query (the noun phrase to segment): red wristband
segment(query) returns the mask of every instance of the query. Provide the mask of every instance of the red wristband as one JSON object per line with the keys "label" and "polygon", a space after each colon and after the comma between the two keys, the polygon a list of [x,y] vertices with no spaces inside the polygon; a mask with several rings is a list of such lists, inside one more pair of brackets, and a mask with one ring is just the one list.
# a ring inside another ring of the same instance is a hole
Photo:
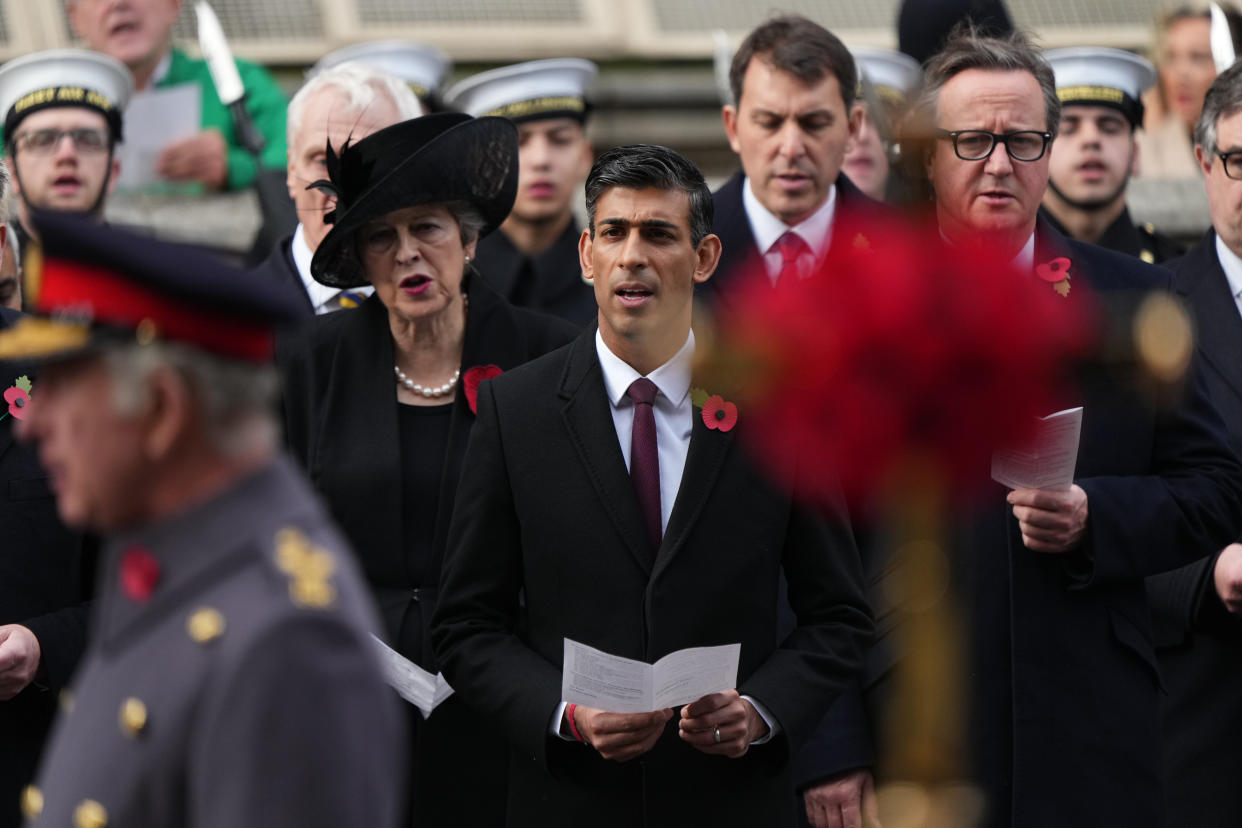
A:
{"label": "red wristband", "polygon": [[571,702],[566,709],[566,715],[571,733],[575,740],[586,745],[586,741],[581,735],[577,727],[574,716],[577,705]]}

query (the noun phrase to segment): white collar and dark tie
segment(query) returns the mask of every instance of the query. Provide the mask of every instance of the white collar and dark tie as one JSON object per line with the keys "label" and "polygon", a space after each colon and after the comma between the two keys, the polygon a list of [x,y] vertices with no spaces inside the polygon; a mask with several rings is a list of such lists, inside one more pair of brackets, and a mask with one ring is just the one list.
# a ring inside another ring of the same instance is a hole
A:
{"label": "white collar and dark tie", "polygon": [[[689,393],[694,349],[694,336],[692,330],[681,349],[667,362],[646,376],[659,389],[652,404],[659,460],[659,477],[661,529],[666,529],[681,481],[693,426],[693,404]],[[633,382],[641,377],[637,371],[610,351],[597,330],[596,347],[615,429],[627,470],[631,468],[632,441],[635,407],[627,392]]]}
{"label": "white collar and dark tie", "polygon": [[1218,260],[1225,274],[1230,292],[1240,313],[1242,313],[1242,259],[1228,247],[1218,234],[1215,240],[1215,246]]}
{"label": "white collar and dark tie", "polygon": [[[751,189],[751,180],[747,176],[742,183],[742,200],[757,248],[762,253],[766,271],[774,285],[779,280],[792,252],[791,245],[797,245],[799,251],[796,267],[800,277],[808,275],[816,262],[821,261],[829,245],[835,216],[837,189],[833,183],[823,204],[803,222],[791,227],[763,206]],[[781,241],[791,232],[805,245],[790,240]]]}
{"label": "white collar and dark tie", "polygon": [[321,284],[315,280],[311,274],[311,265],[313,254],[306,241],[304,226],[299,222],[293,236],[291,243],[291,252],[294,262],[307,294],[316,314],[320,315],[344,308],[354,307],[373,292],[373,287],[367,286],[342,290]]}

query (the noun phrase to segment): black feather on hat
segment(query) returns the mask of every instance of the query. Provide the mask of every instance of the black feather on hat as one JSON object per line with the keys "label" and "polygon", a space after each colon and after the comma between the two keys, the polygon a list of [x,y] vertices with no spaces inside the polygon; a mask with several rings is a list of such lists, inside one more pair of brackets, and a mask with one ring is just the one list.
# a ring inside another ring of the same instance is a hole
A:
{"label": "black feather on hat", "polygon": [[336,206],[324,219],[333,226],[315,252],[311,266],[312,275],[319,283],[342,290],[370,283],[353,248],[354,233],[370,221],[394,211],[416,205],[464,201],[473,204],[485,221],[480,238],[498,227],[508,215],[516,196],[518,173],[517,129],[506,119],[490,117],[476,119],[460,113],[437,113],[404,121],[374,133],[355,144],[347,141],[337,154],[329,143],[327,157],[328,178],[309,185],[335,196]]}

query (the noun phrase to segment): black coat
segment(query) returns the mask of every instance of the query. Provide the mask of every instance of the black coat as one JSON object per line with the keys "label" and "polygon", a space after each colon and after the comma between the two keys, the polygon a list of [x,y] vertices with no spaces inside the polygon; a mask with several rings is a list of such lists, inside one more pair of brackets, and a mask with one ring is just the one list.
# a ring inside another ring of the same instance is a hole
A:
{"label": "black coat", "polygon": [[[798,790],[846,771],[873,765],[876,759],[873,709],[883,691],[882,686],[893,666],[894,652],[888,639],[894,618],[877,618],[878,639],[867,659],[866,667],[835,703],[795,757],[793,776]],[[736,311],[736,288],[743,280],[764,274],[762,254],[757,248],[742,197],[744,173],[739,171],[713,194],[714,210],[713,232],[722,239],[721,261],[711,279],[700,287],[699,298],[718,311]],[[862,193],[843,173],[836,178],[837,198],[830,246],[855,243],[860,235],[865,239],[871,226],[893,215],[893,210]],[[889,557],[879,548],[880,536],[856,524],[855,531],[862,557],[869,595],[875,593]],[[806,824],[804,807],[797,802],[801,824]],[[792,624],[792,616],[785,606],[786,626]]]}
{"label": "black coat", "polygon": [[[979,777],[995,796],[988,825],[1043,826],[1161,826],[1164,807],[1158,710],[1161,687],[1144,584],[1145,576],[1173,568],[1218,550],[1242,530],[1242,468],[1229,448],[1221,420],[1210,401],[1200,373],[1192,368],[1182,400],[1161,410],[1152,405],[1137,378],[1120,369],[1089,371],[1065,406],[1081,404],[1084,411],[1075,482],[1087,492],[1089,513],[1086,539],[1078,549],[1064,555],[1038,554],[1023,547],[1017,523],[999,485],[985,500],[960,558],[972,580],[969,605],[974,643],[972,712]],[[1118,308],[1129,293],[1166,290],[1169,273],[1121,254],[1069,240],[1042,222],[1037,229],[1035,263],[1066,255],[1071,260],[1072,287],[1090,285],[1101,307]]]}
{"label": "black coat", "polygon": [[292,235],[279,241],[272,249],[267,258],[251,269],[251,273],[260,278],[270,279],[279,284],[283,284],[296,289],[296,293],[303,298],[307,317],[314,316],[314,309],[301,276],[296,266],[291,250]]}
{"label": "black coat", "polygon": [[[1180,256],[1185,252],[1185,248],[1173,239],[1157,231],[1151,223],[1135,225],[1126,207],[1107,228],[1096,243],[1098,246],[1136,257],[1147,263],[1161,264]],[[1070,235],[1064,226],[1045,208],[1040,206],[1040,216],[1064,236]]]}
{"label": "black coat", "polygon": [[[42,662],[37,679],[14,698],[0,703],[0,828],[20,825],[18,802],[20,790],[33,779],[35,768],[56,711],[58,692],[67,685],[86,646],[87,608],[83,603],[92,584],[93,553],[86,552],[81,537],[65,528],[58,516],[56,502],[34,447],[17,443],[13,434],[14,416],[5,416],[0,422],[0,535],[0,624],[21,624],[33,630],[40,643]],[[0,389],[8,389],[20,375],[27,375],[34,383],[32,394],[38,394],[38,379],[30,364],[0,362]],[[20,314],[0,308],[0,331],[15,322]],[[0,413],[8,412],[8,404],[0,404]]]}
{"label": "black coat", "polygon": [[[1149,579],[1148,586],[1159,658],[1167,693],[1163,701],[1165,749],[1170,820],[1173,825],[1219,828],[1237,825],[1242,807],[1242,754],[1235,741],[1242,732],[1242,620],[1227,613],[1215,590],[1213,572],[1218,555],[1212,555],[1181,569]],[[1213,401],[1224,418],[1235,451],[1242,453],[1242,319],[1215,250],[1216,234],[1210,230],[1176,266],[1173,281],[1175,292],[1184,298],[1195,320],[1204,376]]]}
{"label": "black coat", "polygon": [[[474,419],[460,382],[455,394],[430,560],[420,562],[424,581],[394,588],[407,573],[402,517],[405,504],[419,493],[403,491],[392,339],[385,306],[373,295],[361,307],[314,318],[301,332],[281,340],[277,356],[285,385],[284,409],[289,449],[305,470],[354,549],[377,599],[390,645],[433,674],[439,669],[427,637],[455,493]],[[484,731],[454,695],[418,728],[414,796],[418,825],[494,825],[502,813],[506,750],[504,741]],[[574,328],[564,321],[511,306],[476,280],[472,282],[461,368],[494,364],[507,371],[573,338]]]}
{"label": "black coat", "polygon": [[[696,411],[681,484],[659,549],[652,551],[614,427],[591,325],[573,344],[482,386],[479,413],[463,473],[433,629],[435,647],[449,681],[514,745],[509,784],[510,826],[580,826],[790,825],[794,819],[790,756],[858,668],[872,627],[862,592],[861,572],[847,522],[814,517],[764,481],[739,447],[736,433],[708,429]],[[741,642],[738,689],[765,704],[782,728],[778,736],[735,760],[705,755],[678,739],[676,715],[650,753],[629,763],[608,762],[586,746],[550,735],[549,727],[561,697],[561,665],[565,636],[617,655],[651,662],[684,647]],[[788,575],[798,627],[778,645],[778,591],[782,569]]]}
{"label": "black coat", "polygon": [[553,244],[537,256],[528,256],[517,249],[503,231],[495,232],[480,240],[476,248],[475,266],[483,280],[498,293],[513,304],[562,317],[580,328],[596,318],[598,309],[591,284],[583,281],[578,249],[581,231],[576,221],[571,221]]}

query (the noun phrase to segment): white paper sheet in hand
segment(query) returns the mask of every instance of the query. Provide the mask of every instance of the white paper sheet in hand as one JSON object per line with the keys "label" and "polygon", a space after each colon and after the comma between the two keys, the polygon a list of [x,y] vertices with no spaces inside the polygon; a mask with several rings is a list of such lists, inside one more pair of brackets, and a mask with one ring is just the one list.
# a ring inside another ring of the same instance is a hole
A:
{"label": "white paper sheet in hand", "polygon": [[428,718],[436,707],[455,692],[440,673],[433,675],[408,659],[402,656],[372,634],[372,638],[385,680],[403,699],[417,706],[424,719]]}
{"label": "white paper sheet in hand", "polygon": [[992,479],[1012,489],[1069,490],[1073,481],[1080,439],[1083,411],[1082,407],[1075,407],[1041,418],[1038,433],[1025,449],[998,451],[993,454],[991,473]]}
{"label": "white paper sheet in hand", "polygon": [[564,642],[562,697],[564,701],[622,714],[647,712],[686,704],[708,694],[736,688],[740,643],[708,647],[688,648],[668,654],[652,665],[639,661],[613,655],[566,638]]}
{"label": "white paper sheet in hand", "polygon": [[184,83],[165,88],[151,89],[134,95],[124,111],[124,142],[118,146],[117,157],[120,163],[120,174],[117,181],[118,190],[146,189],[162,181],[155,168],[163,149],[173,143],[196,135],[200,131],[201,117],[201,87],[195,83]]}

